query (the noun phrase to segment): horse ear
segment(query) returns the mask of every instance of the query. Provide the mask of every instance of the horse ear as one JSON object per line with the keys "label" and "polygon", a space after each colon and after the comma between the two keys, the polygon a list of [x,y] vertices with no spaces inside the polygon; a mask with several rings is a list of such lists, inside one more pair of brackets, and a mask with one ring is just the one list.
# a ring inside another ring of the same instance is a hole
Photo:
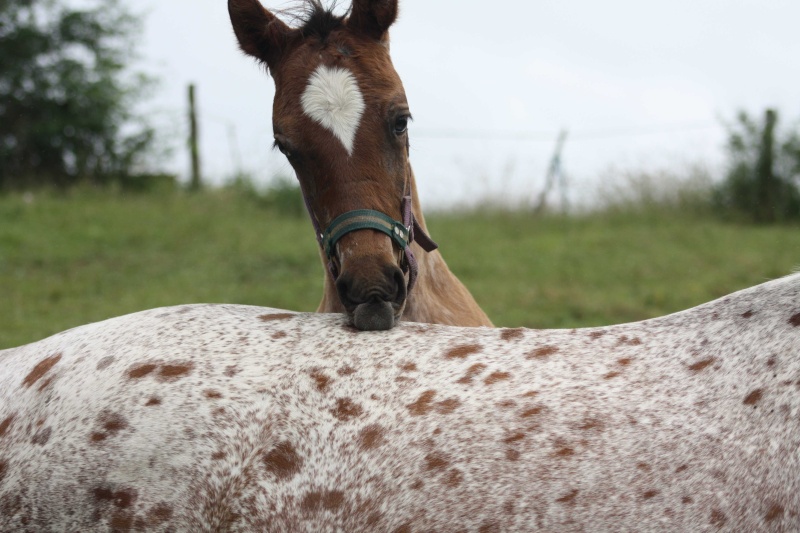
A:
{"label": "horse ear", "polygon": [[228,0],[228,8],[231,22],[241,50],[247,54],[267,64],[270,69],[274,68],[288,47],[293,33],[292,29],[260,4],[259,0]]}
{"label": "horse ear", "polygon": [[350,15],[347,24],[352,30],[369,36],[377,40],[385,40],[389,28],[396,20],[398,13],[398,0],[353,0]]}

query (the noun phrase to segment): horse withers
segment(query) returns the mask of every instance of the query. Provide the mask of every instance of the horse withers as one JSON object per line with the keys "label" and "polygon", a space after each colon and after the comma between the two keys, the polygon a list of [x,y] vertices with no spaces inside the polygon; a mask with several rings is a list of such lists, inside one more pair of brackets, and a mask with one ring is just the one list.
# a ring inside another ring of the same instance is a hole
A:
{"label": "horse withers", "polygon": [[490,321],[461,282],[451,273],[427,232],[409,159],[408,123],[412,116],[402,83],[390,59],[388,30],[398,16],[397,0],[354,0],[347,16],[337,16],[317,1],[306,2],[301,25],[292,28],[255,0],[228,0],[232,24],[241,49],[267,66],[277,87],[272,109],[275,147],[285,155],[297,174],[327,271],[319,312],[345,312],[354,326],[362,330],[383,330],[391,328],[400,320],[467,326],[492,326]]}

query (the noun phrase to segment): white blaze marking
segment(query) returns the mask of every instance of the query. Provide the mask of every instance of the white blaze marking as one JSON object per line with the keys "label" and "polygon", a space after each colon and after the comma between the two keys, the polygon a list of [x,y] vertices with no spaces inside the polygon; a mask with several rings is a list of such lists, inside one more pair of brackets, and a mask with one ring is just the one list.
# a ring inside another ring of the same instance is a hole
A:
{"label": "white blaze marking", "polygon": [[345,69],[320,66],[312,75],[302,96],[301,101],[304,112],[310,117],[332,132],[343,144],[349,155],[352,155],[355,137],[365,108],[364,100],[355,78],[351,72]]}

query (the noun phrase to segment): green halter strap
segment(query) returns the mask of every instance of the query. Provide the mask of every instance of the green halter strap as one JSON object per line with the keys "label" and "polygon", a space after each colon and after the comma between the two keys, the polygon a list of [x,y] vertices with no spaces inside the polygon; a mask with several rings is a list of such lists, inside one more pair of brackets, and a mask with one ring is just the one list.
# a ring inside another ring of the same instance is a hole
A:
{"label": "green halter strap", "polygon": [[347,212],[334,219],[329,225],[323,234],[321,244],[329,260],[334,255],[336,243],[347,233],[363,229],[374,229],[387,235],[395,241],[401,250],[405,250],[409,245],[410,229],[406,227],[400,222],[395,220],[381,212],[373,210],[362,209]]}

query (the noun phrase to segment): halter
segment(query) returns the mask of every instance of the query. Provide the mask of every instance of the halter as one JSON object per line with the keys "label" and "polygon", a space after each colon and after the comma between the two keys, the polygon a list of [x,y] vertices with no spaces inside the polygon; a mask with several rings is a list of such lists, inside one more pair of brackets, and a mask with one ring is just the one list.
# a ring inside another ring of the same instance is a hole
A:
{"label": "halter", "polygon": [[363,229],[371,229],[379,231],[389,236],[404,253],[400,264],[404,273],[409,273],[408,292],[414,287],[417,276],[418,265],[410,245],[415,240],[425,251],[430,252],[437,249],[438,245],[424,232],[413,213],[411,193],[407,188],[401,202],[403,221],[398,221],[379,211],[366,209],[353,210],[336,217],[323,232],[313,212],[307,195],[303,194],[306,207],[311,219],[319,245],[328,259],[328,269],[333,281],[338,278],[339,272],[334,260],[337,242],[346,234]]}

